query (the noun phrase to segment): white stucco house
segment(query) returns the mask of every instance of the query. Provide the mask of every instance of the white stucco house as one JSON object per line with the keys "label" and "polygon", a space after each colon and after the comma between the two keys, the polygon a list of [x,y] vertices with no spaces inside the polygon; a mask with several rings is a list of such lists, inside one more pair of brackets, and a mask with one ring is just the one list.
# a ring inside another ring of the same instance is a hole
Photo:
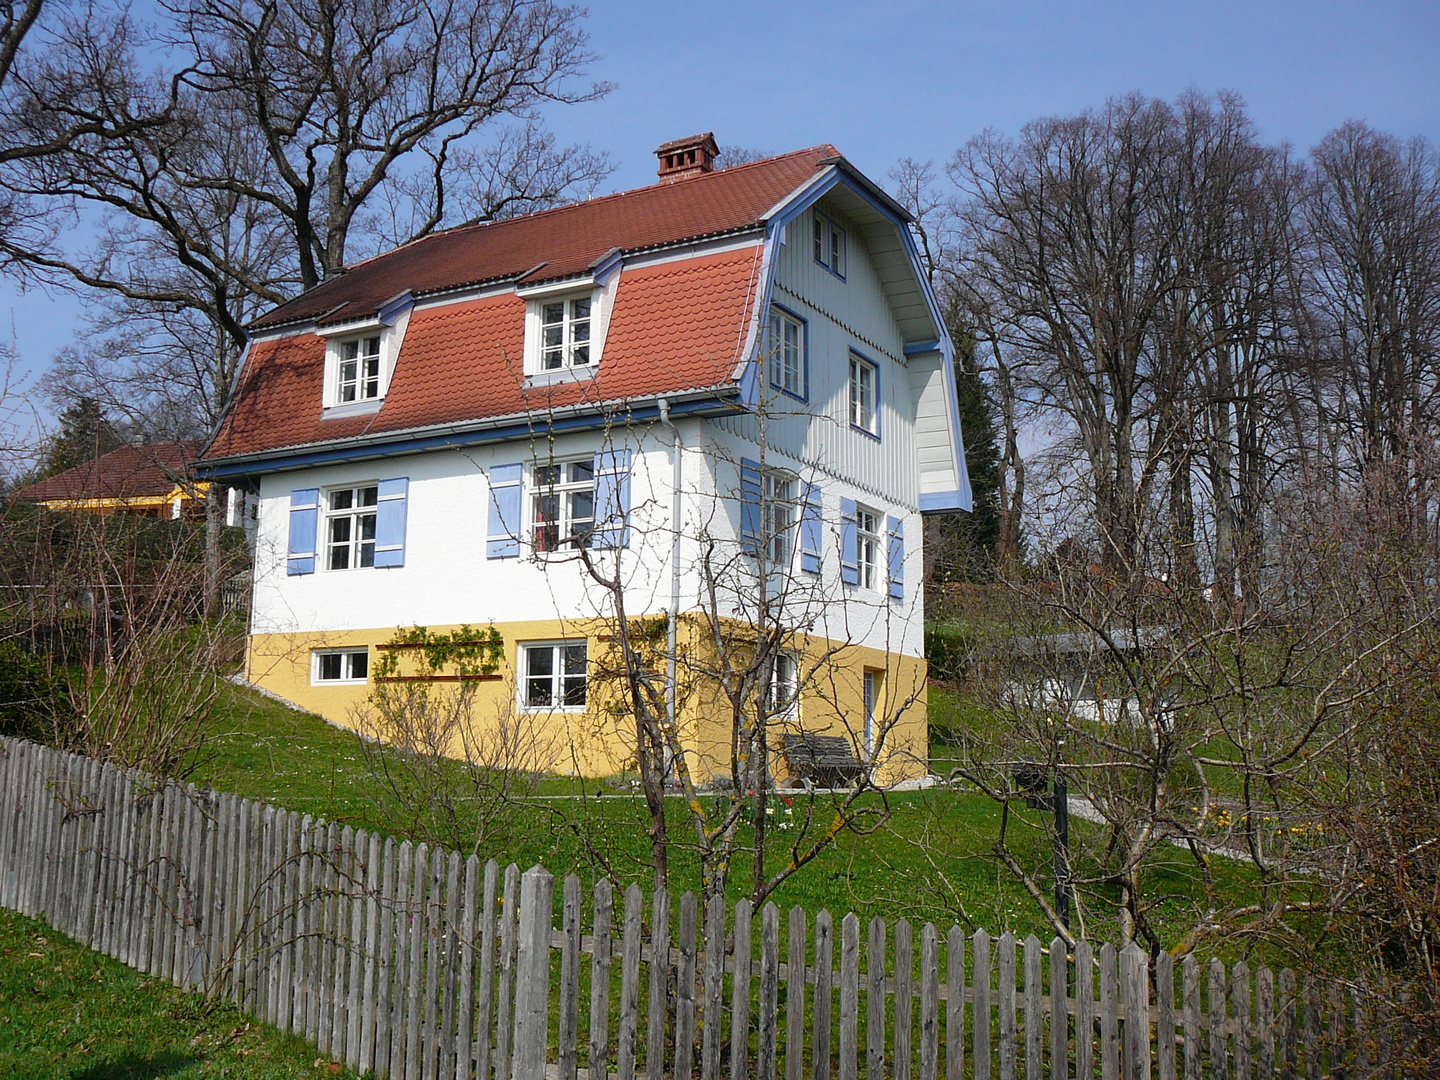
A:
{"label": "white stucco house", "polygon": [[[779,607],[796,628],[795,658],[775,674],[795,729],[848,732],[861,754],[887,719],[894,720],[886,752],[895,778],[924,770],[925,738],[921,515],[970,507],[948,336],[916,254],[905,211],[828,145],[717,171],[714,139],[706,134],[662,146],[657,184],[515,219],[448,229],[360,263],[258,319],[230,404],[202,459],[203,475],[245,491],[257,508],[255,573],[247,667],[251,681],[342,724],[366,697],[380,652],[400,627],[494,627],[504,640],[504,664],[480,695],[493,712],[541,717],[555,738],[553,767],[599,774],[622,767],[629,754],[625,724],[598,713],[591,682],[605,640],[606,597],[587,577],[576,554],[619,561],[628,612],[694,628],[703,615],[743,619],[748,585],[725,578],[728,609],[718,613],[708,584],[724,556],[725,573],[788,583]],[[726,771],[727,738],[700,695],[685,704],[686,750],[701,777]],[[828,667],[822,679],[805,662],[824,653]]]}

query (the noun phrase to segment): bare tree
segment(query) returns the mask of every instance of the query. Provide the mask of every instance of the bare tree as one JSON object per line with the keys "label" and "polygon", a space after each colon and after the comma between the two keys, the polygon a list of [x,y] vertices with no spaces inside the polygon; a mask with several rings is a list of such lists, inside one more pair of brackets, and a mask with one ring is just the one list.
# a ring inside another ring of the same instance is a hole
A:
{"label": "bare tree", "polygon": [[1100,113],[1031,122],[1015,144],[990,133],[973,140],[951,161],[949,172],[965,199],[961,211],[963,262],[957,269],[999,310],[991,320],[1006,326],[1020,349],[1045,361],[1033,369],[1036,403],[1060,413],[1072,424],[1085,461],[1103,562],[1123,572],[1133,572],[1138,551],[1137,513],[1154,481],[1155,465],[1144,436],[1143,413],[1151,387],[1149,334],[1158,307],[1173,286],[1176,221],[1164,212],[1170,179],[1166,163],[1172,151],[1173,114],[1166,104],[1134,96],[1110,101]]}
{"label": "bare tree", "polygon": [[[888,818],[883,772],[926,755],[901,735],[924,706],[924,685],[904,686],[898,669],[886,678],[870,724],[845,705],[861,696],[852,654],[868,633],[897,642],[907,628],[893,622],[889,601],[837,600],[835,582],[802,570],[801,536],[805,474],[768,445],[764,429],[786,409],[769,401],[756,412],[758,464],[745,462],[720,440],[670,448],[695,464],[682,466],[681,521],[672,507],[639,500],[625,515],[616,505],[595,504],[593,531],[578,537],[549,537],[543,555],[552,576],[571,563],[585,582],[589,612],[580,622],[609,643],[589,660],[597,696],[593,740],[613,741],[618,732],[632,748],[650,841],[650,869],[657,887],[666,885],[675,849],[692,851],[699,861],[706,895],[722,895],[739,860],[749,859],[748,894],[758,904],[846,833],[869,831]],[[792,774],[794,789],[779,793],[773,764],[795,751],[801,731],[821,732],[844,743],[853,762],[842,788],[828,793]],[[561,826],[574,833],[602,871],[618,877],[614,853],[580,815],[554,805]],[[633,426],[618,413],[607,432],[604,453],[623,452],[653,438],[653,429]],[[678,610],[633,612],[651,596],[650,575],[676,573]],[[679,836],[667,815],[667,803],[682,807],[688,828]],[[537,468],[553,464],[554,445],[536,444]],[[827,530],[822,542],[812,530],[811,541],[834,549],[839,533]],[[706,745],[697,745],[696,717],[706,718]]]}
{"label": "bare tree", "polygon": [[1307,303],[1313,313],[1314,344],[1323,370],[1329,373],[1326,416],[1343,433],[1345,464],[1362,471],[1398,460],[1405,462],[1410,479],[1405,498],[1413,513],[1412,527],[1423,532],[1434,509],[1435,462],[1429,451],[1440,431],[1440,213],[1440,155],[1422,139],[1407,143],[1351,122],[1330,133],[1312,152],[1313,182],[1302,207],[1307,235]]}
{"label": "bare tree", "polygon": [[[344,267],[348,252],[401,242],[456,220],[455,211],[495,215],[586,194],[610,169],[607,160],[582,149],[559,150],[534,124],[540,103],[590,100],[607,87],[576,82],[589,60],[578,10],[542,0],[509,0],[479,5],[413,0],[366,0],[321,6],[196,0],[167,7],[159,28],[140,27],[128,11],[89,7],[58,22],[51,46],[18,67],[6,112],[19,143],[47,150],[9,159],[0,181],[25,214],[0,233],[0,252],[17,270],[100,298],[93,328],[107,343],[62,356],[56,380],[62,392],[92,394],[139,420],[162,416],[168,429],[214,427],[236,376],[251,318]],[[171,69],[154,75],[136,43],[147,36],[166,41]],[[213,485],[209,516],[218,534],[226,491]],[[86,251],[73,238],[94,231],[100,242]],[[507,118],[522,125],[519,135],[498,125]],[[218,604],[218,577],[206,592]]]}
{"label": "bare tree", "polygon": [[[165,370],[198,371],[200,420],[212,423],[228,392],[248,319],[344,266],[347,250],[400,243],[456,220],[455,212],[489,217],[583,195],[608,173],[608,161],[581,148],[560,149],[534,124],[533,110],[544,101],[584,101],[605,92],[603,84],[571,88],[589,56],[577,10],[537,0],[475,5],[379,0],[312,7],[197,1],[167,9],[167,22],[142,30],[128,13],[91,8],[61,23],[53,47],[25,70],[12,118],[33,143],[58,143],[56,150],[12,165],[3,182],[16,196],[35,204],[41,225],[4,239],[8,257],[50,281],[78,283],[113,298],[101,323],[124,324],[165,357]],[[145,31],[169,42],[175,70],[152,77],[134,42]],[[77,251],[68,238],[80,224],[100,227],[101,243],[93,251]],[[506,116],[524,124],[519,130],[495,126]]]}

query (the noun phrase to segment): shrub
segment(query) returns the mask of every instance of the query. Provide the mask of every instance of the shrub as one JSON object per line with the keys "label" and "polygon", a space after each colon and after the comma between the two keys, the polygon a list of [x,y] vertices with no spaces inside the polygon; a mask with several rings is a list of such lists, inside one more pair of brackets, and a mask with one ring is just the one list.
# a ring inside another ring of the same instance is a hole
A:
{"label": "shrub", "polygon": [[49,743],[56,742],[57,733],[72,728],[75,718],[64,680],[56,676],[44,658],[24,651],[14,642],[0,643],[0,735]]}

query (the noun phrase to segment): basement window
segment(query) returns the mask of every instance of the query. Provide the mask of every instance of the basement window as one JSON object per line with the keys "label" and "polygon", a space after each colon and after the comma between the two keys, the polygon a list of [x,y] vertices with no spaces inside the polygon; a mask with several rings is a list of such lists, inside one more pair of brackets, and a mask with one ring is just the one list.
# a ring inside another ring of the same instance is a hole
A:
{"label": "basement window", "polygon": [[312,684],[364,684],[368,679],[368,649],[355,650],[318,650],[312,653]]}

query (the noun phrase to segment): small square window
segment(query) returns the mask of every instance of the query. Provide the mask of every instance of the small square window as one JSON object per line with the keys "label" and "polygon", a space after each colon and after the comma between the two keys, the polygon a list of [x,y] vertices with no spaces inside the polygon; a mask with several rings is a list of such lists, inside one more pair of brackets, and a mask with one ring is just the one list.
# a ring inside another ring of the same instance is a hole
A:
{"label": "small square window", "polygon": [[582,640],[527,644],[521,646],[521,707],[527,710],[583,709],[587,704],[588,644]]}
{"label": "small square window", "polygon": [[850,361],[849,386],[849,413],[852,426],[872,435],[878,436],[878,370],[875,364],[852,353]]}
{"label": "small square window", "polygon": [[368,649],[352,650],[316,651],[313,656],[312,680],[317,683],[364,683],[368,677]]}

